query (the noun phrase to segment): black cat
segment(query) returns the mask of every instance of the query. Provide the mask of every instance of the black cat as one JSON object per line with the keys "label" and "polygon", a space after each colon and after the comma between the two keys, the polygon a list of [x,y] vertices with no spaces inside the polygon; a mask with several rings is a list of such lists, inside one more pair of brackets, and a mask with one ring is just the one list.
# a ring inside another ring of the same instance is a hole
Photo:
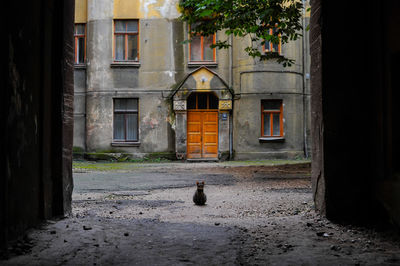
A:
{"label": "black cat", "polygon": [[197,205],[205,205],[207,198],[204,192],[204,181],[202,182],[196,182],[197,186],[197,189],[194,195],[193,196],[193,202]]}

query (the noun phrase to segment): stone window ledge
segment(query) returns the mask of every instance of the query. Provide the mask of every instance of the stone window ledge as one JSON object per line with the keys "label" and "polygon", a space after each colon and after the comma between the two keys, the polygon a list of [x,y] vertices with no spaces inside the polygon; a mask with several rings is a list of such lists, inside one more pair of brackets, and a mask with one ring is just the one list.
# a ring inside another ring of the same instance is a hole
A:
{"label": "stone window ledge", "polygon": [[269,142],[284,142],[285,140],[285,138],[283,137],[260,137],[259,140],[260,143]]}
{"label": "stone window ledge", "polygon": [[121,67],[135,68],[139,68],[141,64],[139,63],[141,62],[124,62],[120,61],[122,62],[114,62],[110,64],[110,67],[114,68]]}
{"label": "stone window ledge", "polygon": [[197,68],[202,66],[211,67],[218,67],[218,63],[214,62],[189,62],[188,65],[189,68]]}
{"label": "stone window ledge", "polygon": [[84,63],[82,64],[74,64],[74,69],[86,69],[86,64]]}
{"label": "stone window ledge", "polygon": [[140,146],[140,142],[115,142],[115,141],[111,143],[111,146],[116,147],[136,147]]}

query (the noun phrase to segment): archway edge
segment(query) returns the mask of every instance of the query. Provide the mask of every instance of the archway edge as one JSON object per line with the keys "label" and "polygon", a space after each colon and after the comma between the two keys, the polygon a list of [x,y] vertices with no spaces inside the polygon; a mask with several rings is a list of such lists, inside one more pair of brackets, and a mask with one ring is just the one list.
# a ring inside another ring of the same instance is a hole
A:
{"label": "archway edge", "polygon": [[179,83],[173,88],[169,97],[175,101],[181,101],[187,99],[191,92],[214,92],[220,100],[232,100],[234,93],[233,91],[221,77],[216,73],[204,66],[198,68],[190,73]]}

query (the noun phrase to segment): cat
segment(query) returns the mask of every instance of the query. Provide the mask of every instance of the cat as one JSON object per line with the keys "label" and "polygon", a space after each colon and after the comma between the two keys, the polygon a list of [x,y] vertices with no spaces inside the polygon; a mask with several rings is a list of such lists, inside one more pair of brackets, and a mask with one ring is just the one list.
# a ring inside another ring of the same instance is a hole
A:
{"label": "cat", "polygon": [[197,188],[197,189],[193,196],[193,202],[197,205],[205,205],[207,198],[204,192],[204,181],[202,182],[196,182]]}

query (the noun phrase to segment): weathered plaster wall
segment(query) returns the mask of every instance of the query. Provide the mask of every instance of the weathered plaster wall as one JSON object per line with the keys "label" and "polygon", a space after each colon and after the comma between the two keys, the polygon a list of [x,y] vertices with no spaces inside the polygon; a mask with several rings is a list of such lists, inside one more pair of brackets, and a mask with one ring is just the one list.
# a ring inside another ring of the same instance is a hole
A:
{"label": "weathered plaster wall", "polygon": [[[88,1],[87,73],[86,124],[86,143],[88,151],[105,150],[113,148],[130,152],[138,156],[143,156],[147,153],[158,152],[173,152],[174,122],[170,113],[170,103],[165,99],[171,87],[177,82],[175,75],[183,76],[182,59],[178,56],[183,54],[183,47],[179,41],[182,37],[181,33],[175,31],[182,31],[183,24],[177,21],[175,4],[171,5],[172,1],[142,1],[114,1],[103,0],[94,2]],[[113,134],[113,98],[139,98],[139,142],[131,147],[112,144]],[[133,19],[139,19],[139,38],[140,56],[138,65],[132,66],[113,64],[113,20],[118,18]],[[176,63],[180,69],[175,70]],[[147,12],[148,7],[153,11]]]}
{"label": "weathered plaster wall", "polygon": [[176,117],[175,128],[175,134],[176,138],[175,143],[175,148],[176,154],[178,159],[186,159],[186,155],[187,149],[186,151],[187,137],[187,111],[176,111],[175,113]]}
{"label": "weathered plaster wall", "polygon": [[[189,62],[189,45],[182,45],[182,41],[188,38],[188,25],[179,21],[178,17],[177,0],[150,0],[146,1],[108,0],[88,1],[87,8],[88,25],[87,30],[87,70],[86,121],[84,126],[80,118],[76,120],[76,134],[86,131],[86,136],[78,139],[74,143],[82,145],[85,138],[87,151],[104,150],[111,148],[120,148],[139,156],[151,152],[172,152],[183,153],[186,148],[186,127],[178,122],[185,123],[185,116],[181,111],[175,115],[170,109],[172,104],[165,99],[173,86],[180,82],[190,73],[201,65]],[[234,135],[238,136],[244,132],[239,127],[247,117],[252,117],[252,121],[258,124],[251,127],[253,140],[243,141],[243,137],[233,139],[234,148],[239,158],[253,158],[255,154],[268,157],[275,153],[280,145],[283,154],[292,157],[301,154],[304,144],[299,138],[304,136],[304,125],[310,125],[303,121],[303,105],[306,109],[307,100],[302,101],[298,100],[303,91],[303,70],[301,41],[293,42],[283,47],[282,52],[289,57],[296,59],[296,65],[290,68],[284,68],[275,62],[257,62],[246,54],[243,50],[249,43],[248,39],[233,38],[233,49],[216,50],[216,63],[206,64],[208,68],[217,73],[219,77],[227,83],[233,78],[232,87],[238,95],[235,100],[233,123]],[[260,101],[258,97],[285,98],[284,105],[296,104],[286,110],[295,109],[296,117],[287,112],[287,121],[295,118],[295,122],[286,122],[288,131],[295,130],[298,138],[291,137],[295,132],[288,132],[285,141],[278,146],[274,143],[259,143],[258,138],[261,130],[260,115]],[[130,147],[119,147],[112,143],[113,108],[112,97],[135,97],[139,99],[140,112],[139,117],[140,144]],[[139,63],[135,66],[123,65],[113,62],[113,19],[139,19]],[[220,119],[220,131],[219,140],[220,153],[229,153],[229,123]],[[190,91],[196,90],[194,76],[188,79],[187,86],[181,89],[186,93],[185,99]],[[226,34],[221,31],[215,36],[219,40],[226,40]],[[84,102],[79,94],[75,104],[81,106]],[[212,84],[212,88],[223,87],[226,85]],[[250,146],[244,145],[249,142],[257,141]],[[225,95],[219,99],[231,99]],[[270,73],[271,70],[280,73]],[[75,110],[81,110],[77,105]],[[229,65],[233,66],[232,72]]]}
{"label": "weathered plaster wall", "polygon": [[74,72],[74,130],[73,147],[79,147],[85,150],[86,142],[85,124],[86,122],[86,71],[85,67],[80,69],[75,69]]}
{"label": "weathered plaster wall", "polygon": [[140,19],[157,18],[175,19],[179,17],[178,4],[179,0],[134,0],[136,1],[128,0],[114,0],[114,17],[118,19],[127,19],[136,18]]}
{"label": "weathered plaster wall", "polygon": [[[219,132],[218,138],[219,136],[219,145],[218,149],[220,154],[219,153],[220,158],[224,160],[229,159],[229,144],[230,138],[229,134],[230,126],[229,122],[230,116],[230,111],[222,111],[222,109],[219,113],[219,124],[218,126]],[[224,117],[225,114],[225,119]]]}
{"label": "weathered plaster wall", "polygon": [[[239,100],[235,101],[235,105],[233,117],[234,119],[234,143],[235,159],[279,158],[294,158],[298,156],[303,156],[302,146],[303,140],[302,135],[297,132],[302,132],[303,124],[301,108],[302,104],[302,95],[295,96],[283,94],[258,94],[256,95],[248,95],[243,97]],[[266,141],[259,140],[261,133],[261,103],[260,99],[282,99],[283,103],[284,131],[284,140]]]}
{"label": "weathered plaster wall", "polygon": [[[250,44],[249,38],[234,38],[233,57],[233,88],[236,94],[233,113],[233,146],[235,159],[278,158],[292,158],[304,156],[304,133],[308,126],[307,121],[303,116],[308,116],[307,103],[306,88],[303,83],[305,69],[303,69],[303,43],[301,39],[282,46],[282,53],[289,58],[295,59],[295,64],[291,67],[284,67],[274,61],[269,61],[261,62],[257,59],[250,58],[244,51],[244,48]],[[280,99],[283,101],[284,129],[284,140],[266,142],[258,140],[261,136],[261,99]],[[308,56],[307,50],[304,50],[304,56]]]}
{"label": "weathered plaster wall", "polygon": [[[96,151],[108,149],[112,147],[128,152],[133,153],[138,157],[144,156],[146,153],[159,152],[172,152],[168,138],[171,130],[167,120],[170,108],[166,101],[161,97],[160,93],[138,93],[127,91],[122,92],[118,92],[101,94],[95,97],[91,97],[87,104],[87,112],[91,114],[88,118],[87,123],[87,142],[90,143],[89,151]],[[113,98],[139,98],[139,145],[132,147],[120,146],[116,144],[112,146],[113,132]],[[103,110],[111,110],[106,112]]]}
{"label": "weathered plaster wall", "polygon": [[[310,42],[310,32],[309,30],[304,33],[304,40],[302,40],[303,47],[304,61],[304,103],[304,111],[305,115],[304,119],[305,123],[305,133],[304,137],[306,142],[305,143],[305,149],[306,156],[311,157],[312,146],[311,127],[311,71],[310,67],[311,63]],[[303,28],[307,28],[310,24],[310,11],[307,11],[304,20]],[[308,0],[306,7],[310,7]]]}

